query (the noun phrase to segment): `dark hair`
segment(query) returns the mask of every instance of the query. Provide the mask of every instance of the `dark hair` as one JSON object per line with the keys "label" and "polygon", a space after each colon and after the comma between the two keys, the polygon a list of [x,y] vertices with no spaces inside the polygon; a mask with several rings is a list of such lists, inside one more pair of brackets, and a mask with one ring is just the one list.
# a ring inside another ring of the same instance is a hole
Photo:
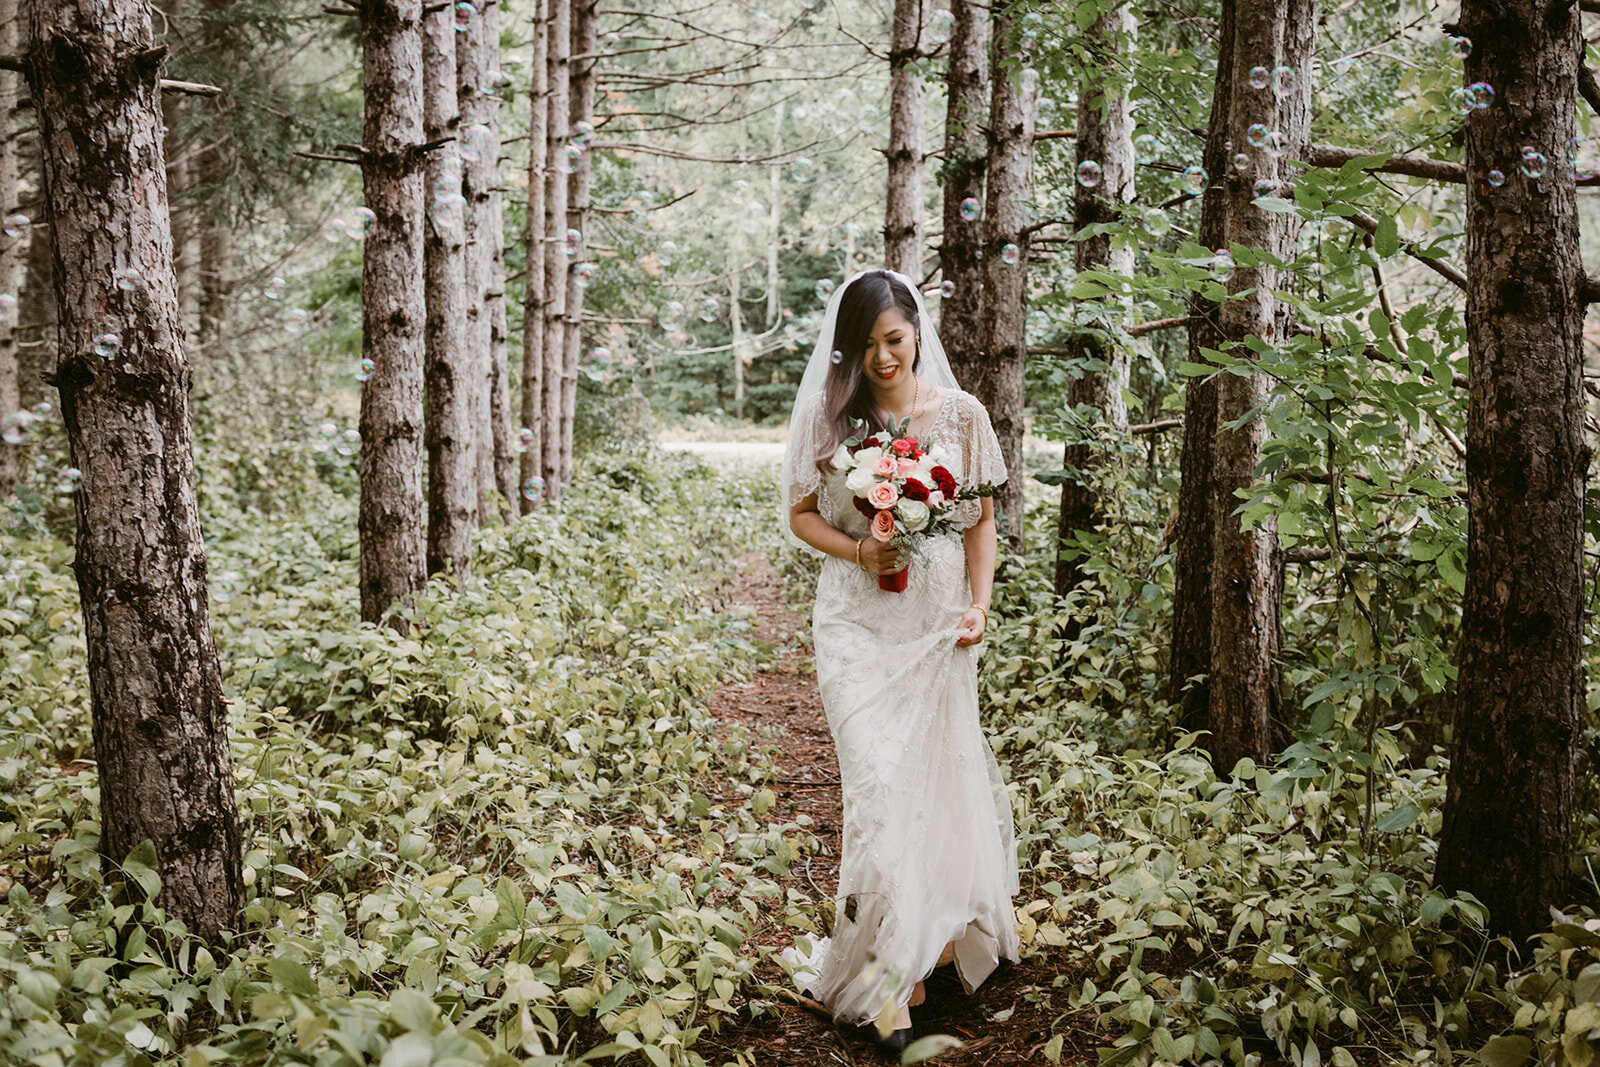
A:
{"label": "dark hair", "polygon": [[[872,432],[886,428],[890,417],[875,404],[863,372],[864,354],[868,337],[881,314],[892,308],[899,310],[910,323],[919,339],[921,326],[916,297],[902,281],[884,269],[865,273],[850,283],[841,295],[835,323],[833,346],[842,358],[831,363],[822,390],[822,413],[829,430],[817,458],[818,470],[825,474],[831,470],[831,457],[841,443],[851,435],[851,420],[864,419]],[[920,366],[921,353],[919,340],[912,369],[914,375]]]}

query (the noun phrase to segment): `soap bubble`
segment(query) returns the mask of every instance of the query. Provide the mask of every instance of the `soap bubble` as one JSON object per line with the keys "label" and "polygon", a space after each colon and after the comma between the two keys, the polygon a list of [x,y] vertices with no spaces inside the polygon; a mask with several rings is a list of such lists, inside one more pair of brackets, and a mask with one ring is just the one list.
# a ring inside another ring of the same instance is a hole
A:
{"label": "soap bubble", "polygon": [[971,221],[978,219],[981,213],[981,203],[975,198],[971,197],[967,197],[960,203],[960,212],[961,216],[964,220]]}
{"label": "soap bubble", "polygon": [[1273,130],[1268,133],[1264,146],[1267,151],[1275,158],[1281,158],[1288,150],[1287,136],[1278,130]]}
{"label": "soap bubble", "polygon": [[1158,146],[1156,138],[1150,134],[1146,134],[1136,137],[1133,143],[1137,161],[1142,164],[1148,164],[1154,162],[1158,154]]}
{"label": "soap bubble", "polygon": [[1467,86],[1468,99],[1472,108],[1480,110],[1489,108],[1493,103],[1495,92],[1492,86],[1485,82],[1477,82]]}
{"label": "soap bubble", "polygon": [[952,281],[946,280],[941,285],[940,292],[941,298],[948,298],[954,295],[956,291],[956,284]]}
{"label": "soap bubble", "polygon": [[1041,14],[1034,12],[1028,12],[1021,20],[1021,30],[1024,40],[1030,41],[1037,37],[1042,28],[1043,19]]}
{"label": "soap bubble", "polygon": [[513,449],[517,454],[525,454],[532,446],[535,440],[535,432],[529,428],[523,427],[518,430]]}
{"label": "soap bubble", "polygon": [[1267,88],[1271,80],[1271,74],[1266,66],[1254,66],[1249,72],[1248,79],[1251,87],[1259,90]]}
{"label": "soap bubble", "polygon": [[284,324],[286,331],[292,334],[298,334],[304,331],[309,321],[309,312],[303,308],[294,308],[287,312],[284,319]]}
{"label": "soap bubble", "polygon": [[1490,185],[1497,188],[1503,186],[1505,181],[1505,175],[1500,169],[1490,169],[1486,176]]}
{"label": "soap bubble", "polygon": [[30,218],[25,214],[18,213],[5,216],[3,225],[6,236],[13,238],[21,238],[27,233],[31,224]]}
{"label": "soap bubble", "polygon": [[539,502],[545,494],[546,486],[545,480],[539,476],[533,476],[521,483],[521,493],[523,498],[531,502]]}
{"label": "soap bubble", "polygon": [[798,157],[792,162],[791,173],[796,183],[807,183],[815,179],[816,168],[814,161],[808,157]]}
{"label": "soap bubble", "polygon": [[1530,146],[1525,146],[1522,150],[1521,170],[1524,175],[1531,178],[1537,178],[1543,175],[1547,167],[1547,160],[1545,156]]}
{"label": "soap bubble", "polygon": [[1209,183],[1209,175],[1203,167],[1197,165],[1186,168],[1182,176],[1182,186],[1185,191],[1194,195],[1198,195],[1204,192]]}
{"label": "soap bubble", "polygon": [[1142,223],[1147,233],[1154,237],[1161,237],[1171,230],[1171,221],[1166,211],[1160,208],[1153,208],[1145,213],[1142,219]]}
{"label": "soap bubble", "polygon": [[138,269],[132,267],[117,270],[114,275],[117,288],[122,291],[131,291],[140,288],[144,285],[144,278]]}
{"label": "soap bubble", "polygon": [[104,359],[114,358],[120,351],[122,343],[120,335],[114,332],[108,332],[95,336],[93,344],[93,350],[96,355]]}
{"label": "soap bubble", "polygon": [[835,349],[830,353],[830,362],[836,365],[842,362],[843,354],[841,350]]}
{"label": "soap bubble", "polygon": [[436,197],[433,215],[436,221],[442,226],[453,227],[460,224],[464,219],[467,202],[465,197],[460,192],[448,195]]}
{"label": "soap bubble", "polygon": [[359,431],[355,429],[346,429],[339,436],[334,445],[335,451],[340,455],[348,457],[359,451],[360,441]]}
{"label": "soap bubble", "polygon": [[1253,188],[1253,195],[1257,198],[1271,196],[1275,188],[1275,184],[1272,180],[1263,178],[1255,182]]}
{"label": "soap bubble", "polygon": [[346,214],[344,222],[347,235],[356,240],[362,240],[370,234],[376,222],[376,213],[364,206],[357,206],[350,209]]}
{"label": "soap bubble", "polygon": [[948,10],[941,9],[934,12],[930,18],[928,30],[931,41],[935,43],[943,43],[951,39],[955,25],[955,16]]}
{"label": "soap bubble", "polygon": [[475,6],[466,0],[456,3],[454,9],[454,27],[459,32],[467,32],[471,27],[473,18],[477,13]]}
{"label": "soap bubble", "polygon": [[1254,147],[1262,147],[1266,142],[1269,131],[1266,125],[1261,123],[1256,123],[1249,126],[1247,130],[1247,142]]}
{"label": "soap bubble", "polygon": [[357,381],[365,382],[371,378],[375,371],[375,362],[370,358],[363,358],[358,361],[354,374]]}
{"label": "soap bubble", "polygon": [[1450,91],[1449,98],[1451,108],[1461,114],[1468,114],[1474,110],[1473,95],[1466,87],[1458,87]]}
{"label": "soap bubble", "polygon": [[17,320],[18,301],[16,297],[9,293],[0,293],[0,324],[15,324]]}
{"label": "soap bubble", "polygon": [[1003,262],[1009,265],[1014,265],[1020,260],[1020,248],[1014,243],[1007,242],[1002,248],[1001,253],[1001,258]]}
{"label": "soap bubble", "polygon": [[1238,152],[1233,157],[1233,165],[1236,170],[1242,172],[1248,171],[1251,160],[1249,154],[1244,152]]}
{"label": "soap bubble", "polygon": [[321,453],[327,452],[337,433],[336,427],[330,422],[325,422],[315,427],[312,446],[314,451]]}
{"label": "soap bubble", "polygon": [[684,305],[676,300],[663,303],[659,313],[659,322],[664,329],[673,330],[681,325],[685,310]]}
{"label": "soap bubble", "polygon": [[1098,185],[1102,176],[1102,168],[1098,162],[1091,160],[1085,160],[1078,165],[1076,175],[1078,183],[1087,188],[1092,188]]}
{"label": "soap bubble", "polygon": [[459,153],[461,158],[469,163],[481,160],[489,147],[492,132],[485,124],[471,124],[462,128],[459,138]]}
{"label": "soap bubble", "polygon": [[595,136],[595,127],[593,123],[586,120],[579,120],[571,126],[571,134],[572,142],[581,147],[587,147],[593,143]]}
{"label": "soap bubble", "polygon": [[716,321],[720,313],[720,306],[716,298],[706,297],[700,304],[698,313],[701,320],[708,323]]}
{"label": "soap bubble", "polygon": [[505,75],[500,70],[491,68],[484,71],[480,77],[478,91],[480,95],[493,96],[498,96],[502,85],[509,83],[511,79]]}
{"label": "soap bubble", "polygon": [[82,473],[80,469],[73,467],[64,469],[56,486],[57,494],[68,495],[76,492],[82,480]]}
{"label": "soap bubble", "polygon": [[32,413],[24,410],[20,410],[0,418],[0,441],[10,445],[19,445],[25,440],[28,428],[36,420]]}
{"label": "soap bubble", "polygon": [[1287,95],[1293,90],[1295,83],[1295,73],[1292,67],[1286,66],[1278,66],[1272,71],[1271,78],[1273,88],[1276,95],[1281,96]]}
{"label": "soap bubble", "polygon": [[1235,263],[1228,249],[1217,249],[1212,258],[1209,267],[1213,278],[1220,282],[1225,282],[1231,279],[1234,273]]}
{"label": "soap bubble", "polygon": [[1455,36],[1450,39],[1450,43],[1452,50],[1457,57],[1465,59],[1471,55],[1473,48],[1472,40],[1464,36]]}
{"label": "soap bubble", "polygon": [[574,279],[579,288],[588,288],[592,283],[597,270],[597,264],[591,261],[585,261],[574,265],[573,270]]}
{"label": "soap bubble", "polygon": [[582,242],[582,232],[575,228],[567,228],[562,249],[567,256],[575,256],[580,249]]}
{"label": "soap bubble", "polygon": [[575,144],[569,143],[563,147],[557,163],[557,168],[561,173],[572,174],[577,170],[582,154],[582,149]]}
{"label": "soap bubble", "polygon": [[330,243],[334,243],[348,236],[345,221],[341,218],[336,216],[328,219],[322,224],[321,233],[323,239]]}
{"label": "soap bubble", "polygon": [[836,284],[832,279],[824,278],[817,281],[815,287],[815,295],[820,302],[826,303],[836,289]]}
{"label": "soap bubble", "polygon": [[263,290],[263,294],[267,299],[276,300],[282,297],[286,289],[286,281],[281,277],[274,276],[267,281]]}

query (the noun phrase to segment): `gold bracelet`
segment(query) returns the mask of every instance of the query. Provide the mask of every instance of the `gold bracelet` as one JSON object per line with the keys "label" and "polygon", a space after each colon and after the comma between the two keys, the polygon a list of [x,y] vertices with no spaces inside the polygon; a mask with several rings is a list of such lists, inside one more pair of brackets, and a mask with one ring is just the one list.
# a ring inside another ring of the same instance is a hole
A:
{"label": "gold bracelet", "polygon": [[988,610],[975,603],[974,603],[969,606],[978,610],[983,613],[985,620],[985,626],[987,627],[989,616]]}
{"label": "gold bracelet", "polygon": [[860,555],[861,547],[864,542],[865,538],[864,538],[856,542],[855,562],[858,568],[864,571],[866,569],[861,562]]}

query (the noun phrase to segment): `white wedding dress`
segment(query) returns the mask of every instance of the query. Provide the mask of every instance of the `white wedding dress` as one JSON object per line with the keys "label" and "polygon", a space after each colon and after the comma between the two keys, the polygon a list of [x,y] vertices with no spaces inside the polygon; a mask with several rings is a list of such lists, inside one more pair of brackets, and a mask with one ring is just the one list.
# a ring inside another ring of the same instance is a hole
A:
{"label": "white wedding dress", "polygon": [[[980,725],[976,674],[979,646],[955,647],[962,615],[972,601],[962,540],[955,536],[914,537],[923,551],[913,555],[905,592],[887,592],[850,560],[828,556],[819,574],[812,620],[817,680],[839,761],[843,801],[842,854],[832,936],[803,937],[781,953],[798,988],[825,1004],[839,1022],[865,1023],[906,1003],[952,941],[956,970],[968,995],[986,979],[1002,957],[1018,962],[1019,943],[1012,898],[1019,891],[1013,817],[999,767]],[[948,389],[926,431],[913,422],[912,434],[944,443],[947,466],[961,485],[1003,482],[1008,472],[987,413],[975,396]],[[869,535],[867,520],[853,507],[842,471],[823,480],[809,464],[812,480],[787,487],[791,505],[815,491],[822,518],[856,539]],[[802,455],[813,455],[826,431],[818,419],[820,397],[796,415]],[[958,527],[965,530],[981,517],[981,501],[957,504]]]}

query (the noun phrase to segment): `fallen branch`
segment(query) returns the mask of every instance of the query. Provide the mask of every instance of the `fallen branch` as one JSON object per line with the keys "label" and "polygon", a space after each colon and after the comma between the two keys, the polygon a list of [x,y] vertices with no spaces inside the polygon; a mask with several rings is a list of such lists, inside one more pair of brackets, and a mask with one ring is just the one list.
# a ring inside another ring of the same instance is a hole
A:
{"label": "fallen branch", "polygon": [[[1432,180],[1464,184],[1466,179],[1465,166],[1459,163],[1403,154],[1393,156],[1386,162],[1367,168],[1372,171],[1410,176]],[[1354,159],[1379,154],[1374,152],[1329,145],[1307,145],[1301,153],[1301,161],[1307,165],[1322,168],[1335,169]]]}

